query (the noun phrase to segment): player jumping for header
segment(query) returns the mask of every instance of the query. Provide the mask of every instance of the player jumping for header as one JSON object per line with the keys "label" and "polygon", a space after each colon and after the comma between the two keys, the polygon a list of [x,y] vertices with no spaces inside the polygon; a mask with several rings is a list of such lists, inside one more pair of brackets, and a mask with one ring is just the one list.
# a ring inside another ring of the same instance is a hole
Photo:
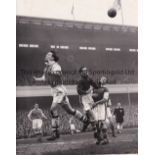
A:
{"label": "player jumping for header", "polygon": [[72,115],[84,122],[85,122],[85,116],[84,116],[77,110],[73,109],[71,105],[67,96],[67,91],[63,84],[62,74],[62,70],[61,67],[58,62],[59,58],[56,54],[55,51],[51,51],[47,53],[45,57],[45,66],[43,75],[40,77],[35,77],[33,78],[37,81],[47,81],[50,86],[51,86],[53,93],[53,101],[51,106],[50,111],[52,118],[52,136],[47,140],[54,140],[57,138],[59,138],[57,122],[58,120],[58,115],[56,111],[56,107],[59,105],[60,105],[65,109],[67,113]]}
{"label": "player jumping for header", "polygon": [[91,109],[91,108],[94,103],[94,101],[92,97],[93,91],[93,89],[98,89],[98,86],[97,85],[90,77],[87,67],[84,66],[80,68],[79,71],[81,78],[78,82],[77,87],[77,91],[79,95],[80,104],[81,103],[82,103],[84,111],[87,117],[88,122],[84,124],[82,131],[82,132],[86,131],[87,128],[90,123],[91,123],[92,126],[95,131],[95,118],[94,114]]}

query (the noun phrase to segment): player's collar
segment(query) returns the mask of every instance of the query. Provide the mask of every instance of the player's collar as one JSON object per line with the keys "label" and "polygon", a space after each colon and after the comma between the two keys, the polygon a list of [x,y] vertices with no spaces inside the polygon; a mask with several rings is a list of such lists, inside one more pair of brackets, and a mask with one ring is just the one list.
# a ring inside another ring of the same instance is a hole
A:
{"label": "player's collar", "polygon": [[54,66],[53,65],[57,63],[58,62],[52,61],[51,61],[49,66],[50,68]]}
{"label": "player's collar", "polygon": [[56,62],[55,61],[51,61],[51,65],[53,66]]}

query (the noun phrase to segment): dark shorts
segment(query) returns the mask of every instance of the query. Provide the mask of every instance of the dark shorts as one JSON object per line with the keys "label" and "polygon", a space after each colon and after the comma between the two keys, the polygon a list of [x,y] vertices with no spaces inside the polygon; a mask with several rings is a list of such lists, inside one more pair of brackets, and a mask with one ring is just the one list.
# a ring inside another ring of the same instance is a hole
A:
{"label": "dark shorts", "polygon": [[119,123],[123,123],[124,121],[124,119],[122,118],[116,118],[116,122]]}

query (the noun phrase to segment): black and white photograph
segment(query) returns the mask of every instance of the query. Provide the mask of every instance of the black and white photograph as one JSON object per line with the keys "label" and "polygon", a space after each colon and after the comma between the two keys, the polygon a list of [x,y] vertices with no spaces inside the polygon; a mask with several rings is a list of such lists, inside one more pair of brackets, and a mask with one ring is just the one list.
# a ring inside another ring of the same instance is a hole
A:
{"label": "black and white photograph", "polygon": [[127,155],[125,154],[138,155],[138,0],[16,0],[16,155],[71,155],[120,154]]}

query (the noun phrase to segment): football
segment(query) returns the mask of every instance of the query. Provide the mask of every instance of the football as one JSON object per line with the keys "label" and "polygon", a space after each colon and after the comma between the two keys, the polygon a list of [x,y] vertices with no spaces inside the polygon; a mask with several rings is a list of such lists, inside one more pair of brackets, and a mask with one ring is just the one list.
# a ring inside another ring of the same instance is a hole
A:
{"label": "football", "polygon": [[107,13],[110,18],[114,18],[117,14],[117,12],[115,8],[111,8],[107,11],[109,12]]}

